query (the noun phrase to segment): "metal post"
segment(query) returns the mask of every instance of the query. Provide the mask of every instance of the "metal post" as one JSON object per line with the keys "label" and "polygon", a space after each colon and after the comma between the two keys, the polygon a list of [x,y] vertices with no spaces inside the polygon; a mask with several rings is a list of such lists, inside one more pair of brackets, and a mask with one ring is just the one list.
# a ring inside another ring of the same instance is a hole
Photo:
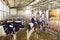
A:
{"label": "metal post", "polygon": [[[58,16],[59,16],[58,18],[58,29],[60,27],[60,14]],[[59,32],[57,33],[57,40],[59,40]],[[59,30],[58,30],[59,31]]]}
{"label": "metal post", "polygon": [[[48,16],[48,27],[51,26],[49,24],[50,18],[49,17],[49,13]],[[49,11],[51,8],[51,4],[49,2],[48,9]],[[49,28],[47,31],[48,31],[48,37],[49,35],[49,30],[50,32]],[[52,0],[48,0],[50,1]]]}

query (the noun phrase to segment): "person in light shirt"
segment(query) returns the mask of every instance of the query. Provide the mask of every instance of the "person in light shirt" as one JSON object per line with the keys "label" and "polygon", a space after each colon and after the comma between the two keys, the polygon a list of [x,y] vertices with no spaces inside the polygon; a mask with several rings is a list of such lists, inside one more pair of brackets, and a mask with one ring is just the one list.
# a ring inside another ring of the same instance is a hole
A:
{"label": "person in light shirt", "polygon": [[39,11],[36,16],[36,20],[38,24],[40,21],[40,16]]}
{"label": "person in light shirt", "polygon": [[35,16],[32,10],[31,18],[31,22],[34,23],[35,23]]}
{"label": "person in light shirt", "polygon": [[38,25],[39,30],[41,25],[42,27],[42,21],[41,16],[39,12],[37,12],[36,19],[37,25],[38,23]]}
{"label": "person in light shirt", "polygon": [[46,26],[45,28],[46,22],[46,14],[42,11],[41,17],[42,17],[43,29],[44,32],[46,28]]}

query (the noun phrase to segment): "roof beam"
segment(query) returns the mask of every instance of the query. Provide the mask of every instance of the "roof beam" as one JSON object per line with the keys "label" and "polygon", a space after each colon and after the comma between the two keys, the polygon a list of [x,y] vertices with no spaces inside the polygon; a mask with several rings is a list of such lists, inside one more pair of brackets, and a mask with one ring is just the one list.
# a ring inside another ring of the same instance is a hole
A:
{"label": "roof beam", "polygon": [[13,8],[18,8],[16,7],[10,7],[10,9]]}
{"label": "roof beam", "polygon": [[14,8],[15,6],[15,0],[14,1]]}
{"label": "roof beam", "polygon": [[7,4],[10,8],[10,5],[8,1],[6,0],[2,0]]}

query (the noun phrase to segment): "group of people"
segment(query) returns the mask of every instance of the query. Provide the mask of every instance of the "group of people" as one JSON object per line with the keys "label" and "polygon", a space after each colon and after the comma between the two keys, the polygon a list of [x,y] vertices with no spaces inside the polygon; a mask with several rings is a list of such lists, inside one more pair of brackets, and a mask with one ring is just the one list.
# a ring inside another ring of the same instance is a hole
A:
{"label": "group of people", "polygon": [[45,27],[46,23],[46,15],[42,10],[41,16],[39,12],[38,11],[36,17],[32,11],[31,17],[31,21],[33,24],[37,23],[38,24],[38,28],[40,28],[40,24],[43,28],[43,31],[45,31],[46,25]]}

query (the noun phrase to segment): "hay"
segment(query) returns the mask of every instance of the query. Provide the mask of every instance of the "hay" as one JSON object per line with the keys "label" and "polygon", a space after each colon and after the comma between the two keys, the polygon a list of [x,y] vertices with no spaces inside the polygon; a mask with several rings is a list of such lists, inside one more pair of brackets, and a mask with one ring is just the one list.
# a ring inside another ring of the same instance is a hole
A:
{"label": "hay", "polygon": [[17,38],[15,39],[20,40],[27,40],[26,37],[26,30],[20,30],[16,35]]}

